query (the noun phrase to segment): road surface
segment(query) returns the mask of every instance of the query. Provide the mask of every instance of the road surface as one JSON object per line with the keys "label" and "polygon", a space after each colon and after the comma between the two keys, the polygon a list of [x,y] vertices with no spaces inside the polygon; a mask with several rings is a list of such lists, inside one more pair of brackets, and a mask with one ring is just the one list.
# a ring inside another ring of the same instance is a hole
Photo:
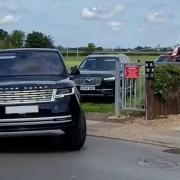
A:
{"label": "road surface", "polygon": [[163,148],[149,145],[139,144],[107,139],[91,137],[88,137],[84,148],[78,152],[69,152],[56,148],[57,140],[53,140],[53,137],[41,136],[43,137],[26,137],[6,138],[0,139],[0,180],[71,180],[75,179],[80,180],[180,180],[180,155],[177,155],[163,152]]}

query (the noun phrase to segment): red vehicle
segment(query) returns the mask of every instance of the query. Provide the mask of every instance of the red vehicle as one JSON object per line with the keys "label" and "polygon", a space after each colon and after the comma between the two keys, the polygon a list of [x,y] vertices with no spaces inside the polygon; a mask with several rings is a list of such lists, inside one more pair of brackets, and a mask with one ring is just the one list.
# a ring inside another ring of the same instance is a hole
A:
{"label": "red vehicle", "polygon": [[177,47],[173,50],[172,55],[173,56],[180,56],[180,47]]}

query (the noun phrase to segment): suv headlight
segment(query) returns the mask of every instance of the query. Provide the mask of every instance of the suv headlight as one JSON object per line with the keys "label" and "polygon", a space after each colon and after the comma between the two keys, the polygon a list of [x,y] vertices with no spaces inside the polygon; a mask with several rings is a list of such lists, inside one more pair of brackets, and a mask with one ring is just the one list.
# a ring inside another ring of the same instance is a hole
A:
{"label": "suv headlight", "polygon": [[57,98],[61,98],[65,96],[74,94],[75,90],[74,91],[74,86],[73,88],[69,88],[57,89],[56,94],[55,98],[56,97]]}
{"label": "suv headlight", "polygon": [[114,81],[115,80],[115,76],[111,77],[104,78],[104,81]]}

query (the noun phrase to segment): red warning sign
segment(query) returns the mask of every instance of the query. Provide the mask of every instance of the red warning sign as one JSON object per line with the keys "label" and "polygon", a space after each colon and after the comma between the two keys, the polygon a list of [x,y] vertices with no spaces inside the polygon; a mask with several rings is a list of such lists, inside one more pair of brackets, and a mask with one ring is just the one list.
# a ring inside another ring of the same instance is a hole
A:
{"label": "red warning sign", "polygon": [[138,66],[131,66],[129,65],[125,67],[125,69],[124,74],[126,79],[138,79],[140,75],[140,67]]}

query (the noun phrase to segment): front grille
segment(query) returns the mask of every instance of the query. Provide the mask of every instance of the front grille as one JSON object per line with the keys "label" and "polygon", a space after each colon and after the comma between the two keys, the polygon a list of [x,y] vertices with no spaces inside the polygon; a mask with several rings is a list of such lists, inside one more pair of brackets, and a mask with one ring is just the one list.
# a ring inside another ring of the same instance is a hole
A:
{"label": "front grille", "polygon": [[92,77],[94,78],[90,77],[92,78],[79,78],[75,79],[75,84],[80,86],[83,85],[88,85],[99,86],[101,83],[101,78],[97,77]]}
{"label": "front grille", "polygon": [[29,103],[46,102],[48,102],[52,100],[53,93],[53,89],[48,89],[44,90],[32,90],[14,91],[0,91],[0,104],[14,104]]}

